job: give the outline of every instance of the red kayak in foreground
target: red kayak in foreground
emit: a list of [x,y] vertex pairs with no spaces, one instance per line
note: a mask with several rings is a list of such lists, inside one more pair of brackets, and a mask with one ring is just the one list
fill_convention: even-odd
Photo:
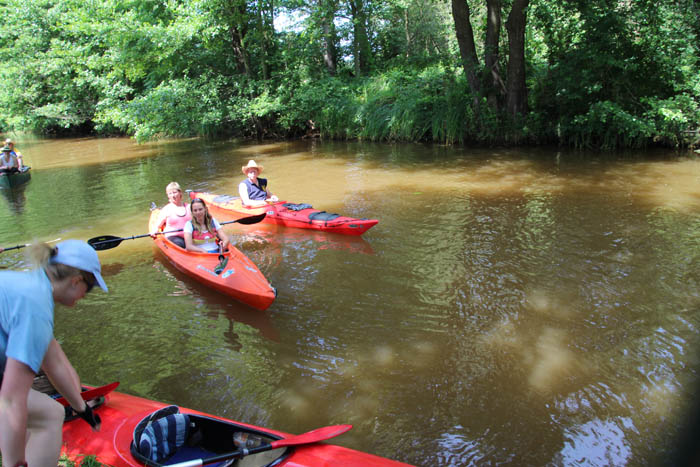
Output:
[[171,465],[188,462],[184,465],[203,465],[198,460],[205,460],[237,453],[233,463],[219,461],[210,465],[257,467],[267,466],[310,467],[334,466],[397,467],[409,465],[370,454],[334,445],[314,441],[336,437],[351,428],[348,424],[318,429],[298,436],[242,423],[117,392],[106,395],[106,402],[94,410],[102,419],[101,432],[93,432],[88,424],[79,419],[65,422],[63,428],[63,452],[72,460],[79,461],[82,455],[95,455],[99,462],[116,467],[152,465]]
[[267,214],[262,223],[283,225],[289,227],[318,230],[346,235],[361,235],[379,222],[375,219],[363,219],[353,218],[318,210],[307,204],[295,204],[282,201],[271,203],[264,207],[250,208],[243,206],[240,198],[228,195],[219,195],[203,192],[188,192],[191,199],[199,198],[204,200],[212,213],[217,217],[235,218],[263,213]]

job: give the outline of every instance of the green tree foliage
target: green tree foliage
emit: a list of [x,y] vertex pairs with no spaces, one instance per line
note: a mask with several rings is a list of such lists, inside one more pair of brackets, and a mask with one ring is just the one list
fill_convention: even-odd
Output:
[[[0,57],[5,65],[0,80],[1,127],[5,130],[30,130],[46,133],[128,134],[143,139],[171,136],[231,136],[277,138],[317,135],[324,137],[456,143],[550,143],[611,149],[659,144],[674,146],[686,144],[683,134],[700,127],[699,5],[698,0],[312,0],[5,0],[0,6],[6,25],[0,32]],[[471,37],[471,76],[465,70],[453,11],[459,11]],[[295,27],[275,30],[273,21],[283,15],[296,19]],[[515,4],[522,15],[518,24],[511,16]],[[517,54],[520,36],[524,41],[524,57]]]

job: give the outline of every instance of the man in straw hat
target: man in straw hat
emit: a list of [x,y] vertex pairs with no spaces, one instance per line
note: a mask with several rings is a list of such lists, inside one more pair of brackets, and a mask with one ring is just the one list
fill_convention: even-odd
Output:
[[267,205],[267,202],[274,202],[278,201],[277,196],[273,195],[267,188],[267,179],[257,177],[263,170],[263,166],[258,164],[253,160],[249,160],[248,164],[242,167],[242,172],[248,177],[239,184],[239,194],[243,205],[249,207],[258,207]]

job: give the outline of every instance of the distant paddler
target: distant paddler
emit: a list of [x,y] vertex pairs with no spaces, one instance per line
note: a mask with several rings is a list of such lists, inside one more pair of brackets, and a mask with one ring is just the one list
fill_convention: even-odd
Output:
[[13,141],[10,137],[5,140],[5,146],[9,147],[11,155],[12,155],[16,158],[18,165],[18,169],[20,170],[24,167],[22,154],[16,149]]

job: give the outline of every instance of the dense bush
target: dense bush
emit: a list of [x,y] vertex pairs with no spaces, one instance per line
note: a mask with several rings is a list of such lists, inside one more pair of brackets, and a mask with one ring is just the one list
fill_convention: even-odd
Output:
[[[610,149],[655,145],[680,146],[688,143],[685,135],[700,127],[700,55],[697,38],[700,7],[671,1],[571,0],[537,2],[529,7],[526,37],[527,112],[512,116],[503,114],[507,83],[494,87],[482,65],[485,45],[475,43],[480,60],[476,72],[491,91],[485,95],[467,84],[454,34],[455,28],[448,0],[438,0],[434,8],[414,0],[357,0],[363,10],[349,10],[345,3],[325,2],[314,4],[284,0],[279,5],[303,16],[296,28],[280,33],[272,25],[273,3],[223,0],[195,0],[191,2],[116,2],[112,0],[6,0],[0,6],[6,26],[0,30],[0,58],[5,65],[0,76],[0,131],[27,130],[48,134],[65,133],[127,134],[142,140],[167,136],[238,136],[250,138],[293,138],[310,136],[378,141],[417,141],[444,144],[555,144]],[[470,2],[475,41],[486,35],[485,2]],[[497,66],[504,81],[508,67],[507,54],[500,53]],[[325,58],[323,44],[334,46]],[[355,35],[362,33],[365,42],[355,42]],[[358,52],[366,58],[356,62]],[[508,40],[501,30],[501,43]]]

